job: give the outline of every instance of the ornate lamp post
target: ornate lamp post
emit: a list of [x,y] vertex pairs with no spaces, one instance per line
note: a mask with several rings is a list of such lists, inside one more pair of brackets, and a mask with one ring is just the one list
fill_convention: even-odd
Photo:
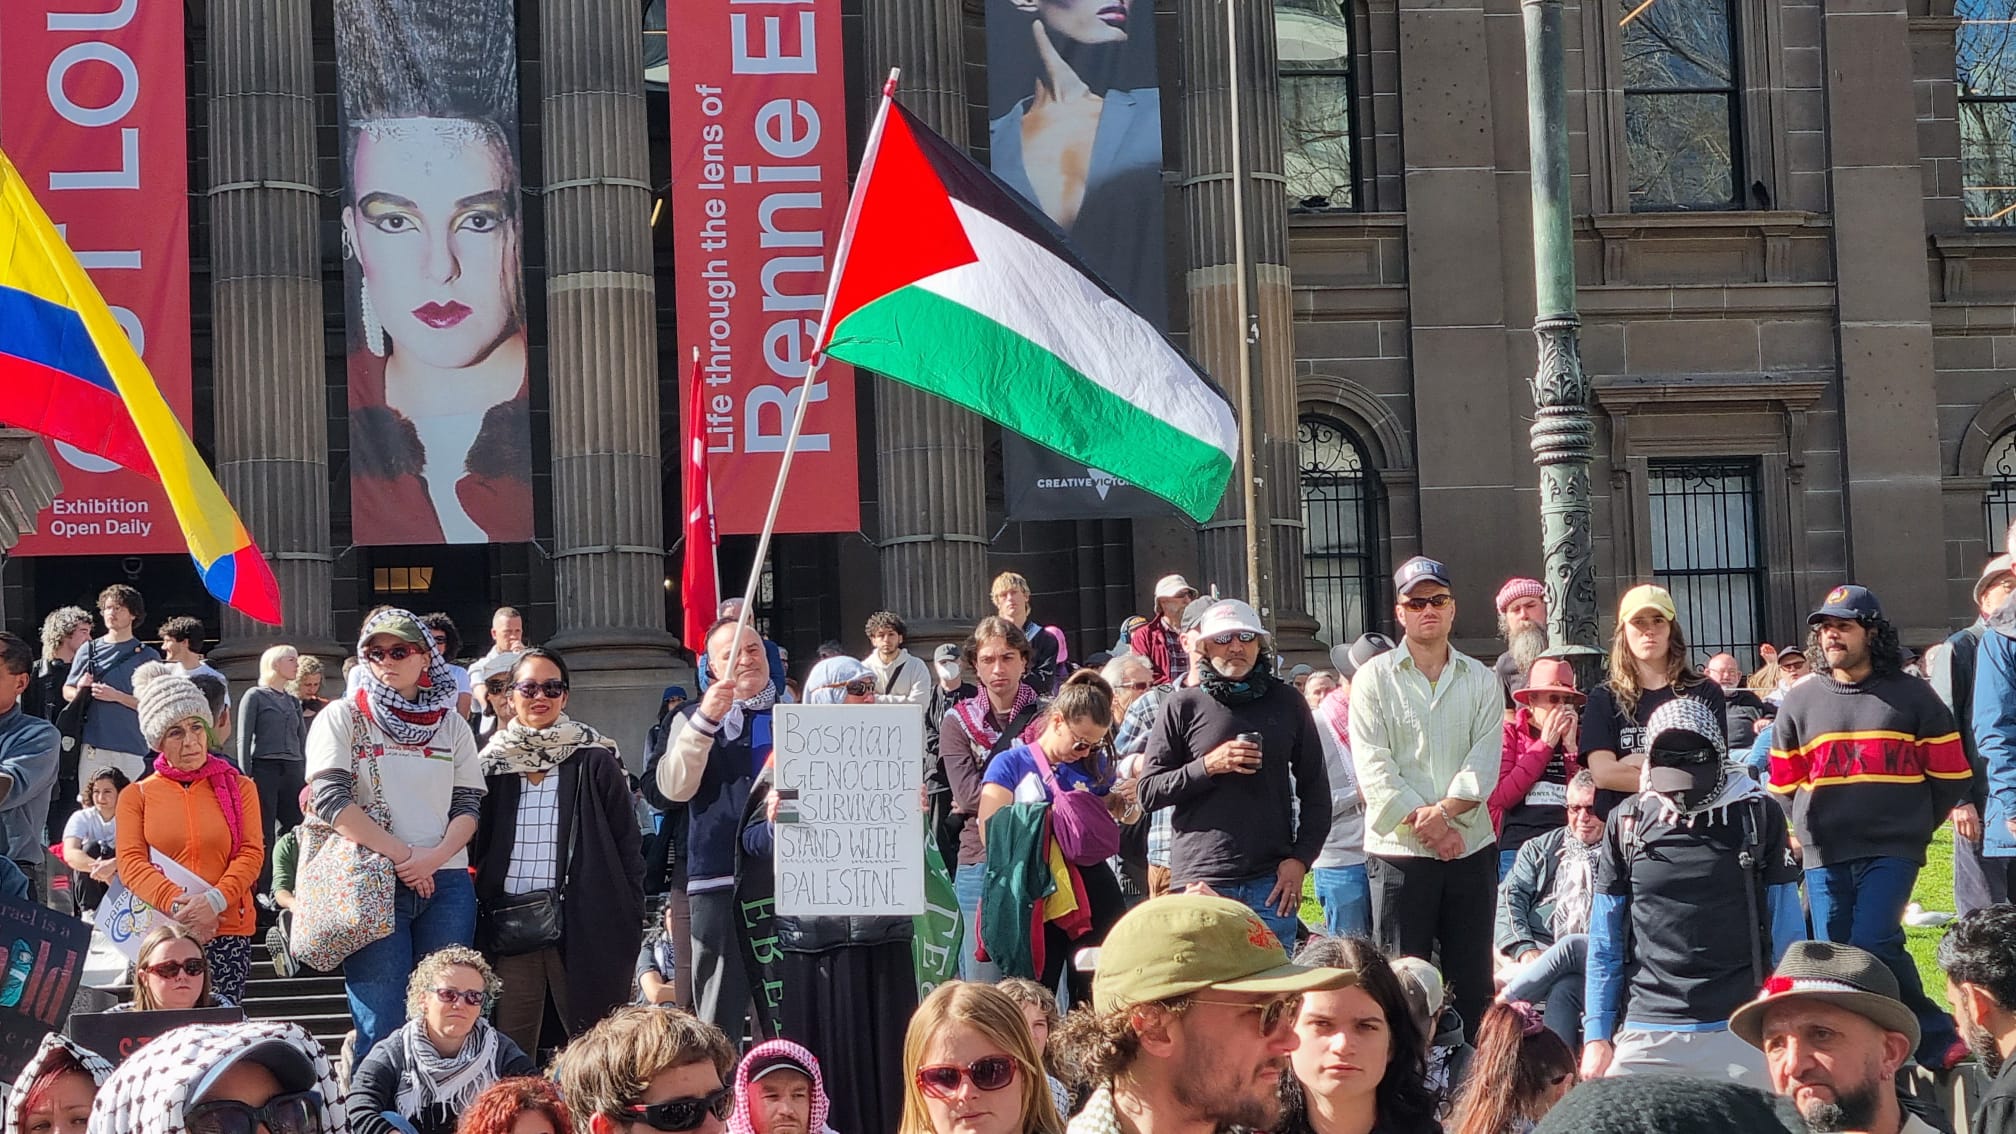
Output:
[[1590,386],[1580,363],[1572,235],[1572,208],[1561,0],[1521,0],[1526,56],[1538,360],[1531,387],[1537,416],[1531,431],[1531,447],[1539,470],[1544,573],[1550,621],[1550,654],[1570,659],[1585,690],[1601,679],[1602,651],[1598,648],[1589,470],[1595,427],[1589,410]]

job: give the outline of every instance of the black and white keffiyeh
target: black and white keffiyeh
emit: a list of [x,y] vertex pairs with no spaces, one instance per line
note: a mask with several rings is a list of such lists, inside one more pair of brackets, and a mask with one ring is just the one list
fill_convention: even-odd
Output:
[[517,774],[536,774],[550,771],[567,761],[580,748],[604,747],[616,754],[618,744],[590,727],[562,714],[550,727],[540,729],[515,721],[493,734],[481,753],[481,768],[484,775]]
[[403,1046],[411,1071],[401,1079],[396,1099],[398,1113],[415,1118],[434,1106],[445,1106],[452,1115],[461,1115],[482,1091],[496,1080],[497,1032],[487,1019],[480,1017],[454,1056],[443,1056],[427,1038],[422,1021],[409,1020],[393,1040]]
[[230,1024],[195,1024],[167,1031],[139,1049],[104,1081],[93,1104],[87,1134],[180,1134],[184,1129],[193,1091],[211,1069],[230,1056],[269,1042],[282,1044],[305,1056],[312,1066],[321,1103],[321,1121],[324,1134],[339,1134],[348,1130],[343,1095],[322,1046],[297,1024],[278,1021],[247,1021]]
[[422,674],[415,698],[410,700],[377,677],[364,657],[366,645],[375,634],[391,632],[394,625],[420,626],[418,616],[402,609],[388,608],[373,615],[361,628],[358,641],[358,653],[363,685],[373,722],[397,743],[416,747],[427,743],[454,707],[459,695],[452,670],[432,641],[431,635],[421,633],[429,658],[428,669]]
[[30,1087],[60,1053],[66,1053],[101,1088],[113,1071],[112,1065],[96,1053],[79,1045],[60,1033],[52,1032],[45,1035],[36,1051],[17,1077],[7,1095],[4,1123],[4,1134],[24,1134],[26,1128],[21,1111],[25,1105]]

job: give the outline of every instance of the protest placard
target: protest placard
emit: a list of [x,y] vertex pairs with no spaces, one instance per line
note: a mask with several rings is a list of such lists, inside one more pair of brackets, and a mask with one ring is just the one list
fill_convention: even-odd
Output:
[[[110,944],[129,960],[138,963],[141,942],[167,915],[132,892],[116,877],[111,883],[95,914],[94,923]],[[151,853],[152,863],[164,872],[169,881],[189,892],[199,893],[210,889],[211,885],[155,848]]]
[[178,1010],[131,1011],[96,1013],[76,1013],[70,1017],[67,1034],[80,1045],[100,1055],[115,1066],[122,1063],[141,1047],[166,1031],[189,1024],[240,1022],[245,1018],[243,1008],[234,1006]]
[[61,1029],[81,981],[91,930],[83,921],[32,903],[0,900],[0,949],[6,950],[6,970],[0,978],[0,1081],[12,1081],[26,1064],[47,1032]]
[[777,705],[774,734],[775,781],[780,800],[775,826],[776,912],[788,916],[843,915],[913,916],[924,912],[923,817],[920,806],[924,740],[921,705],[844,705]]

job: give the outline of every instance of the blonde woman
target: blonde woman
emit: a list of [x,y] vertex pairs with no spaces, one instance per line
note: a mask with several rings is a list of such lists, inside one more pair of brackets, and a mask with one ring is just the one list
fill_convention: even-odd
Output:
[[[299,701],[288,689],[299,673],[300,657],[292,645],[275,645],[261,655],[258,684],[244,693],[234,718],[237,765],[256,784],[265,845],[273,848],[279,835],[296,827],[302,820],[298,800],[304,781],[307,724]],[[270,889],[272,865],[270,852],[265,858],[258,884],[259,893]]]
[[393,1116],[422,1134],[453,1134],[462,1115],[485,1089],[501,1079],[536,1073],[533,1062],[506,1034],[492,1027],[484,1015],[503,987],[481,954],[466,946],[451,946],[425,956],[414,969],[406,990],[407,1019],[402,1028],[379,1043],[356,1067],[345,1104],[354,1134],[394,1134]]
[[1665,588],[1648,584],[1631,588],[1621,601],[1609,661],[1608,680],[1593,689],[1581,714],[1579,739],[1584,766],[1594,775],[1599,789],[1596,804],[1598,817],[1605,818],[1620,801],[1639,790],[1643,753],[1644,725],[1655,709],[1683,695],[1705,702],[1720,722],[1726,710],[1722,688],[1696,671],[1689,662],[1689,651],[1672,596]]
[[924,1000],[910,1020],[904,1051],[906,1098],[899,1134],[1064,1134],[1064,1123],[1051,1098],[1041,1060],[1019,1005],[993,986],[957,981],[942,985]]
[[203,946],[189,930],[176,922],[162,922],[142,940],[135,966],[132,1001],[115,1009],[136,1011],[179,1010],[227,1005],[231,1002],[218,996],[213,986],[212,973]]
[[317,714],[328,702],[321,694],[325,671],[323,661],[312,655],[299,656],[296,676],[288,685],[288,691],[297,699],[305,725],[312,722]]

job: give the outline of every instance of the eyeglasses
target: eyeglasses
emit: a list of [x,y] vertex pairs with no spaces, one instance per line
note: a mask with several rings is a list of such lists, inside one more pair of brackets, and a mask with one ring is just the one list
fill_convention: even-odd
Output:
[[437,1001],[442,1005],[451,1006],[458,1001],[470,1007],[482,1007],[487,997],[486,991],[481,989],[457,989],[446,987],[438,987],[431,990]]
[[493,694],[506,694],[513,686],[507,674],[495,677],[486,679],[485,686],[488,691]]
[[1250,643],[1258,639],[1262,635],[1251,631],[1227,631],[1214,635],[1210,639],[1213,643],[1220,646],[1228,645],[1235,640],[1241,643]]
[[1136,692],[1143,692],[1151,687],[1151,683],[1147,681],[1122,682],[1117,687]]
[[1409,597],[1401,600],[1401,605],[1409,611],[1418,612],[1429,608],[1442,609],[1450,605],[1455,601],[1453,595],[1444,593],[1420,598]]
[[656,1104],[635,1104],[622,1109],[630,1118],[660,1131],[676,1134],[698,1128],[710,1112],[717,1119],[726,1119],[733,1108],[733,1094],[729,1088],[723,1087],[704,1096],[679,1098]]
[[569,685],[564,679],[553,678],[542,681],[529,680],[517,682],[509,687],[520,696],[526,698],[543,697],[547,699],[557,699],[567,692]]
[[207,970],[207,961],[202,955],[179,962],[171,960],[140,967],[140,971],[147,973],[159,979],[169,980],[185,973],[191,977],[202,977]]
[[188,1134],[259,1134],[262,1128],[270,1134],[319,1134],[323,1129],[321,1115],[323,1100],[318,1090],[311,1090],[271,1097],[264,1106],[256,1108],[233,1099],[204,1103],[189,1109],[183,1119]]
[[856,696],[864,696],[873,692],[875,683],[873,677],[862,677],[844,683],[844,691],[847,695]]
[[945,1099],[953,1095],[969,1080],[978,1091],[991,1092],[1005,1088],[1015,1081],[1018,1069],[1017,1061],[1009,1055],[996,1055],[982,1058],[964,1066],[943,1064],[920,1067],[915,1074],[916,1085],[923,1093],[934,1098]]
[[1783,658],[1779,663],[1780,670],[1792,671],[1803,669],[1808,665],[1807,661],[1803,656],[1794,655]]
[[1259,1003],[1192,998],[1190,1002],[1231,1007],[1259,1012],[1262,1036],[1272,1036],[1286,1023],[1291,1022],[1299,1014],[1302,998],[1298,995],[1278,998]]
[[372,647],[365,650],[364,655],[367,661],[374,663],[393,662],[401,662],[410,657],[426,653],[425,647],[401,643],[388,647]]

